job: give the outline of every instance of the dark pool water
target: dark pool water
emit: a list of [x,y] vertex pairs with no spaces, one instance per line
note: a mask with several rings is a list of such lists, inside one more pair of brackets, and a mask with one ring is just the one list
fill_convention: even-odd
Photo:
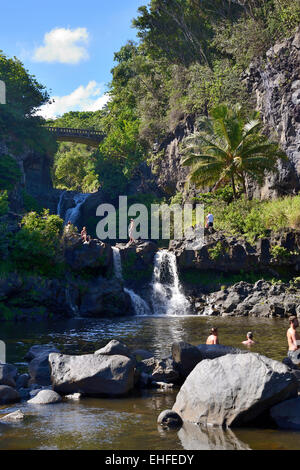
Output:
[[[120,399],[97,399],[87,398],[77,402],[63,402],[59,404],[46,406],[30,405],[26,403],[0,407],[0,415],[20,408],[28,417],[22,424],[0,424],[0,449],[90,449],[113,450],[169,450],[232,449],[300,449],[300,433],[267,429],[238,429],[226,431],[214,428],[202,428],[192,425],[186,425],[179,431],[165,431],[157,426],[156,421],[160,411],[173,407],[177,391],[163,392],[152,390]],[[25,324],[4,323],[0,325],[0,338],[7,343],[7,362],[16,363],[21,369],[28,370],[23,357],[31,345],[53,342],[65,353],[88,353],[100,348],[112,339],[122,340],[131,348],[149,349],[159,358],[170,354],[172,342],[182,340],[196,345],[205,342],[209,329],[216,325],[219,329],[220,343],[240,347],[247,331],[251,330],[257,343],[252,350],[281,361],[286,354],[286,337],[287,321],[280,319],[233,318],[201,317],[197,316],[171,317],[138,317],[111,319],[76,319],[45,323],[34,322]]]

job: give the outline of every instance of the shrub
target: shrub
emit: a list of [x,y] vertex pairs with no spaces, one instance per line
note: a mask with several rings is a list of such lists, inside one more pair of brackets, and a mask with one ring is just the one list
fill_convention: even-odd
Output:
[[16,183],[20,178],[21,176],[21,171],[17,162],[11,156],[7,155],[0,155],[0,189],[5,190],[12,190]]
[[4,191],[0,191],[0,216],[7,214],[9,208],[8,195],[6,190]]

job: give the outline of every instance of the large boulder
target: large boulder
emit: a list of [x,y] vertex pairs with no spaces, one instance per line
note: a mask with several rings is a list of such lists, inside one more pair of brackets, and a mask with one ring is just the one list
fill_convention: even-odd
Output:
[[95,354],[91,354],[78,356],[74,356],[52,353],[49,357],[49,361],[51,369],[51,374],[53,389],[59,393],[65,394],[80,393],[87,395],[116,396],[127,394],[134,387],[134,362],[128,357],[117,355],[112,356]]
[[111,340],[106,346],[96,351],[95,354],[99,355],[119,355],[129,357],[131,357],[131,354],[129,348],[124,344],[117,340]]
[[20,396],[18,392],[13,388],[9,386],[5,385],[0,385],[0,404],[16,403],[16,402],[20,401]]
[[42,405],[47,404],[51,404],[61,402],[62,400],[61,396],[56,392],[52,390],[40,390],[34,397],[29,400],[28,399],[28,403],[33,404],[40,404]]
[[38,355],[29,363],[28,368],[30,376],[30,384],[37,384],[42,386],[46,386],[51,384],[51,377],[49,364],[48,360],[50,352],[46,351]]
[[180,374],[184,378],[186,378],[194,368],[202,359],[202,355],[201,351],[197,347],[187,343],[183,342],[176,342],[172,344],[172,356],[175,363]]
[[173,409],[182,417],[183,421],[224,426],[239,426],[246,425],[255,420],[277,403],[297,396],[297,381],[286,365],[255,353],[231,354],[212,360],[203,360],[197,365],[188,377],[178,393]]
[[271,418],[275,421],[279,428],[287,429],[300,430],[300,398],[296,398],[288,400],[278,404],[271,408],[270,412]]
[[234,347],[222,345],[221,344],[211,345],[201,344],[197,346],[197,347],[202,357],[202,359],[213,359],[224,356],[230,354],[243,354],[248,353],[248,351],[244,351],[240,349]]
[[17,369],[14,365],[5,363],[0,363],[0,385],[7,385],[11,387],[15,387],[16,385]]

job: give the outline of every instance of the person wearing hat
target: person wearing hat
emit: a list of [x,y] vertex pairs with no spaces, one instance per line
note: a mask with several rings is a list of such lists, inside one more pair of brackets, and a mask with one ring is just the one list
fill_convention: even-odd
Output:
[[242,344],[247,345],[245,346],[250,346],[256,343],[254,342],[253,338],[253,334],[250,330],[247,334],[247,340],[242,342]]

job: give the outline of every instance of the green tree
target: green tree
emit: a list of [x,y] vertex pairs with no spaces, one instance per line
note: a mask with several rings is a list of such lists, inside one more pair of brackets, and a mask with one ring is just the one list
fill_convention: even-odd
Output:
[[240,183],[244,194],[246,191],[246,175],[261,184],[266,170],[271,171],[276,171],[276,164],[279,158],[286,159],[285,154],[278,148],[278,144],[269,141],[261,131],[261,124],[257,113],[249,120],[242,115],[240,106],[230,108],[225,105],[220,105],[210,110],[209,117],[201,120],[199,124],[199,130],[188,138],[183,150],[184,156],[182,160],[182,165],[191,167],[188,180],[202,187],[211,186],[215,189],[230,182],[236,199],[237,193],[236,185]]

